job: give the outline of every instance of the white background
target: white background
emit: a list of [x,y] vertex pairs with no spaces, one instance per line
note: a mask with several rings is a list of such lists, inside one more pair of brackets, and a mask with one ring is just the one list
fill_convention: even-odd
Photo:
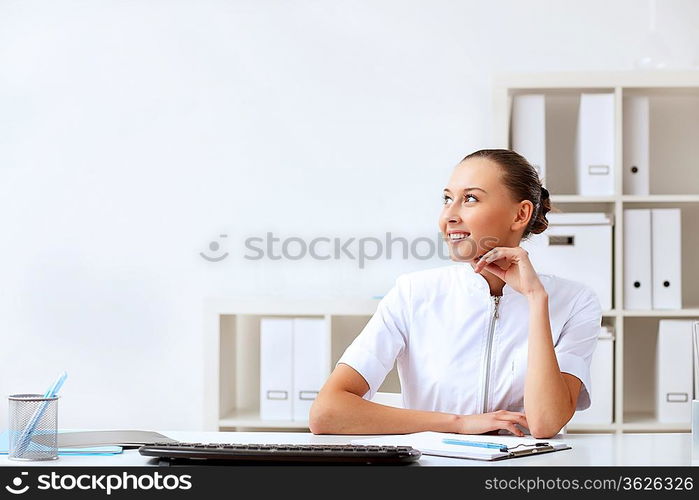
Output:
[[[60,427],[197,429],[202,421],[202,302],[206,296],[369,297],[386,293],[400,272],[446,264],[448,260],[379,259],[360,270],[356,260],[247,261],[244,239],[271,231],[278,237],[384,237],[386,232],[405,237],[436,237],[441,192],[452,168],[464,155],[491,144],[491,78],[495,72],[630,69],[641,55],[648,28],[648,3],[642,0],[534,1],[210,1],[27,1],[0,1],[0,394],[43,391],[63,368],[69,372],[60,403]],[[660,0],[656,21],[671,67],[690,67],[699,50],[699,1]],[[230,255],[217,264],[198,256],[216,239]],[[0,429],[6,426],[6,403],[2,403]]]

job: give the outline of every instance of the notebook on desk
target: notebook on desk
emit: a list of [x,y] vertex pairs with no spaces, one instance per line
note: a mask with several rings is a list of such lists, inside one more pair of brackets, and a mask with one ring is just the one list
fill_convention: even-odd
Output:
[[[378,445],[411,446],[427,455],[490,461],[499,460],[559,451],[572,448],[567,444],[558,439],[550,439],[544,440],[502,435],[468,435],[444,433],[428,431],[413,434],[382,436],[352,440],[351,444]],[[490,445],[500,445],[491,447],[484,447]],[[453,444],[457,442],[462,444]]]
[[[82,447],[105,446],[120,446],[124,448],[137,448],[143,445],[158,442],[174,442],[176,441],[158,432],[137,430],[101,430],[97,431],[59,431],[58,436],[58,446],[61,448]],[[45,438],[41,436],[36,436],[33,441],[41,443]]]

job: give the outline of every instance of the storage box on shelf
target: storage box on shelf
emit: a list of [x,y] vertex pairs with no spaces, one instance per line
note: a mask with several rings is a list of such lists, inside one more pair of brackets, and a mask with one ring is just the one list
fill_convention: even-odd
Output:
[[[603,310],[612,310],[612,219],[610,215],[602,212],[572,212],[570,213],[553,213],[548,216],[549,226],[545,232],[531,236],[527,241],[522,242],[521,246],[529,252],[530,259],[535,268],[541,273],[557,275],[586,284],[596,292]],[[574,262],[574,266],[569,265]]]
[[[690,422],[663,422],[658,420],[656,409],[655,360],[659,320],[665,318],[699,318],[699,260],[694,258],[699,248],[699,175],[697,167],[699,150],[699,71],[623,71],[614,72],[502,74],[494,80],[494,137],[496,146],[510,148],[516,141],[523,152],[542,156],[531,161],[544,166],[544,184],[550,192],[555,212],[605,212],[613,215],[612,308],[604,313],[606,320],[613,320],[615,327],[614,374],[614,420],[611,425],[570,422],[568,431],[595,432],[603,430],[620,432],[689,431]],[[624,209],[651,209],[674,208],[681,211],[680,253],[681,293],[680,307],[668,309],[668,303],[662,299],[644,309],[625,309],[624,278],[628,273],[624,256],[634,250],[624,247],[624,234],[634,231],[633,227],[624,227]],[[614,189],[611,194],[602,190],[583,196],[578,171],[580,165],[580,124],[589,119],[579,113],[582,95],[611,93],[613,97],[614,118],[611,165]],[[511,129],[518,124],[544,125],[544,130],[518,134]],[[517,102],[517,96],[537,96],[523,99],[524,106]],[[533,141],[532,145],[521,146],[521,140]],[[526,111],[535,115],[529,120],[523,115]]]

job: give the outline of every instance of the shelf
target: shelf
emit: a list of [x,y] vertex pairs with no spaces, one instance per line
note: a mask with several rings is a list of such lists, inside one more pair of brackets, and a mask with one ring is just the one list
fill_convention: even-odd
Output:
[[618,197],[612,196],[589,196],[573,194],[551,194],[551,201],[554,203],[613,203],[619,200],[629,203],[699,203],[699,195],[684,194],[672,195],[622,195]]
[[269,298],[243,298],[239,299],[231,298],[215,298],[207,299],[205,307],[219,315],[284,315],[307,316],[345,315],[369,316],[373,315],[380,301],[379,299],[305,299]]
[[[219,428],[244,427],[266,429],[291,429],[308,430],[308,421],[264,420],[260,418],[258,410],[238,410],[227,414],[219,420]],[[627,414],[625,422],[620,425],[624,431],[643,432],[690,432],[690,423],[667,423],[657,422],[652,413],[639,413]],[[567,433],[600,432],[614,432],[620,429],[617,423],[606,424],[582,424],[569,423],[566,427]]]
[[623,202],[646,203],[694,203],[699,202],[699,195],[693,195],[689,194],[685,195],[679,194],[681,195],[623,195],[621,198]]
[[668,423],[658,422],[652,413],[642,412],[629,413],[625,416],[625,420],[622,425],[623,431],[648,432],[690,432],[690,426],[689,422],[685,423]]
[[614,423],[608,424],[584,424],[568,423],[566,427],[566,433],[586,433],[597,432],[616,432],[618,429],[618,425]]
[[[308,431],[308,421],[264,420],[260,418],[258,410],[238,410],[230,413],[219,419],[219,428],[235,428],[239,427],[265,429],[273,430],[280,429],[297,429],[301,431]],[[569,423],[566,427],[566,432],[571,433],[598,432],[614,432],[618,430],[617,424],[574,424]],[[675,426],[668,429],[671,430],[675,429]]]
[[498,74],[493,77],[493,82],[496,87],[501,88],[530,90],[535,89],[542,90],[604,88],[624,87],[629,88],[691,88],[699,86],[699,71],[693,70],[621,70],[617,71],[602,71],[582,72],[574,71],[552,72],[518,73],[507,72]]
[[[303,431],[308,431],[308,422],[304,421],[270,420],[264,420],[259,417],[259,413],[252,411],[241,411],[233,412],[219,419],[219,428],[233,428],[240,427],[264,429],[296,429]],[[690,432],[690,424],[680,423],[667,423],[657,422],[651,414],[640,413],[628,416],[626,420],[621,426],[621,430],[629,432]],[[619,425],[614,423],[610,424],[579,424],[569,423],[566,427],[567,433],[615,432],[619,430]]]
[[551,194],[551,201],[554,203],[612,203],[616,201],[616,198],[613,196],[589,196],[573,194]]
[[291,429],[308,430],[308,421],[274,420],[264,420],[260,418],[259,411],[255,410],[238,410],[230,412],[221,418],[220,417],[218,424],[220,428],[245,427],[271,429]]
[[685,318],[697,317],[699,320],[699,308],[687,308],[689,309],[669,310],[664,310],[660,309],[652,310],[623,310],[621,314],[625,317],[672,317]]

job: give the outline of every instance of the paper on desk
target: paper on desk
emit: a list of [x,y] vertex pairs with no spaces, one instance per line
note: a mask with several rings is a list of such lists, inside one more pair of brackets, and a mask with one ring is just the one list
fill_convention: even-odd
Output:
[[[112,446],[73,447],[69,448],[58,448],[58,455],[112,455],[122,453],[123,449],[121,446]],[[8,454],[9,444],[9,431],[0,433],[0,455]],[[43,445],[34,442],[34,446],[39,447]]]
[[423,454],[456,458],[464,458],[480,460],[494,460],[508,456],[508,452],[502,452],[497,449],[484,448],[443,443],[442,439],[455,439],[467,441],[487,442],[501,444],[511,448],[519,444],[530,445],[539,442],[546,442],[557,450],[568,448],[568,444],[558,439],[544,439],[522,438],[516,436],[498,435],[471,435],[444,433],[427,431],[418,433],[399,435],[388,435],[352,440],[351,444],[403,446],[410,446],[421,451]]

